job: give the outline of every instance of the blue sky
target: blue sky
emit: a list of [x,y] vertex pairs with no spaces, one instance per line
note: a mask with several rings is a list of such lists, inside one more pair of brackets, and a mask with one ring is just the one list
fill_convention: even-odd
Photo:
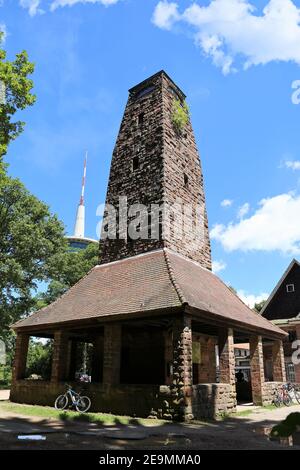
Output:
[[3,0],[0,9],[0,23],[6,30],[6,47],[9,59],[24,48],[36,65],[34,76],[37,104],[21,114],[27,124],[25,131],[10,147],[7,157],[10,174],[21,178],[28,188],[51,207],[65,223],[67,232],[72,234],[76,207],[79,199],[84,150],[89,150],[86,194],[87,236],[94,237],[97,222],[96,207],[104,201],[111,156],[129,88],[160,69],[164,69],[186,93],[204,172],[208,214],[212,237],[213,259],[221,277],[245,295],[258,296],[269,293],[293,257],[299,257],[300,247],[300,148],[300,104],[292,104],[292,83],[300,78],[300,2],[288,0],[254,1],[249,4],[242,0],[186,1],[172,2],[153,0]]

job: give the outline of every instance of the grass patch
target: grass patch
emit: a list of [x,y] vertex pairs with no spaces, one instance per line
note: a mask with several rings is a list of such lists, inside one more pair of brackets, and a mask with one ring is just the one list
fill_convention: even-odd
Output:
[[234,413],[230,416],[247,416],[253,413],[254,410],[248,409],[247,410],[239,411],[235,413]]
[[270,405],[265,405],[261,407],[263,410],[268,410],[273,411],[271,410],[279,409],[273,404],[268,404]]
[[84,422],[93,423],[101,425],[146,425],[153,424],[157,425],[164,424],[165,420],[155,420],[139,418],[134,418],[126,416],[120,416],[107,413],[89,413],[81,414],[75,411],[59,411],[51,407],[35,405],[25,405],[8,402],[2,402],[0,405],[0,410],[20,414],[26,416],[33,416],[48,419],[56,419],[71,422]]

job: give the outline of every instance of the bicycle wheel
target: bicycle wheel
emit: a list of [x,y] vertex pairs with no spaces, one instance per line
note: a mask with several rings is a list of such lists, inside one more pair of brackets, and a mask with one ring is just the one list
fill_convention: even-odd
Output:
[[285,406],[290,406],[292,402],[292,401],[291,397],[289,395],[285,395],[283,398],[283,402]]
[[282,400],[280,396],[279,395],[275,395],[273,399],[273,403],[276,407],[280,407],[282,403]]
[[297,400],[298,404],[300,404],[300,392],[296,391],[295,391],[294,395],[296,400]]
[[59,395],[55,401],[55,409],[59,410],[63,410],[67,407],[68,403],[68,399],[66,395]]
[[89,397],[83,396],[78,399],[76,406],[77,411],[83,413],[87,412],[90,409],[91,405],[91,401]]

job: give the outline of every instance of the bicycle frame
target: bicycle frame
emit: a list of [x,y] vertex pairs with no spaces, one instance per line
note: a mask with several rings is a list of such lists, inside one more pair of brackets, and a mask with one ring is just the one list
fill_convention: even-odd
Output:
[[66,396],[71,398],[71,402],[75,407],[78,404],[80,396],[80,394],[76,392],[71,388],[69,388],[66,393]]

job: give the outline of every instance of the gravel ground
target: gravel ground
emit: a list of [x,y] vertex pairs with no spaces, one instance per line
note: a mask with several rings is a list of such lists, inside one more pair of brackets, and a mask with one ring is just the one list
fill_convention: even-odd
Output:
[[[128,449],[163,449],[167,450],[192,449],[200,450],[211,449],[283,449],[279,444],[271,441],[262,434],[262,429],[273,425],[285,418],[291,412],[300,410],[299,406],[272,410],[265,410],[259,409],[247,416],[241,416],[211,423],[173,424],[156,425],[154,420],[149,426],[135,425],[124,426],[120,425],[106,426],[84,423],[67,423],[53,419],[47,420],[36,417],[29,417],[0,410],[0,449],[93,449],[97,450]],[[18,435],[24,433],[40,433],[46,436],[46,441],[32,442],[18,441]],[[295,446],[289,449],[300,449],[300,446]]]

